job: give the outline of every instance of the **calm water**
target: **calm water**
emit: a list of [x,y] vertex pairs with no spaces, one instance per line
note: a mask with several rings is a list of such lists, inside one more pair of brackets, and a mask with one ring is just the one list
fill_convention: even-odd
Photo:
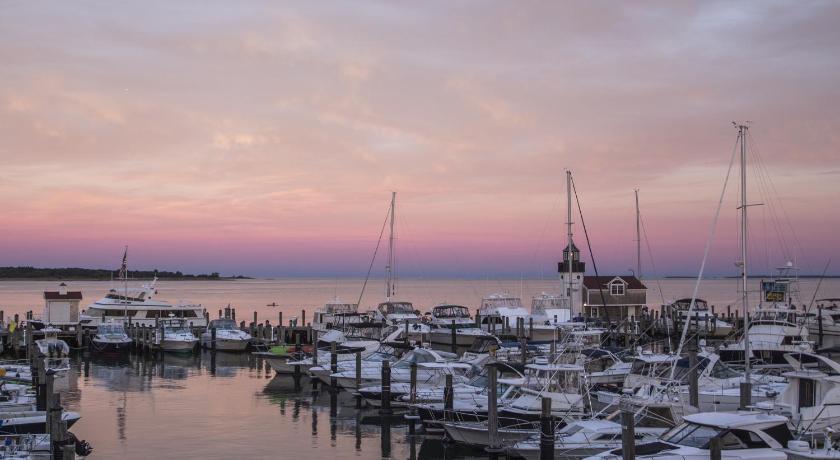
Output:
[[[410,439],[401,416],[382,420],[374,410],[357,411],[347,392],[338,393],[333,410],[329,391],[314,392],[306,379],[298,390],[289,376],[277,377],[250,354],[202,353],[188,357],[169,355],[157,361],[134,357],[122,363],[74,358],[74,366],[64,398],[65,406],[82,414],[82,419],[71,429],[79,438],[88,440],[95,447],[94,458],[146,459],[151,458],[307,458],[364,459],[387,458],[481,458],[481,453],[451,448],[434,440]],[[276,322],[278,310],[288,318],[306,307],[309,319],[313,310],[336,294],[345,299],[358,300],[361,280],[246,280],[242,281],[160,282],[160,297],[173,301],[183,299],[202,303],[212,312],[229,303],[237,307],[238,317],[246,319],[256,310],[260,318]],[[405,280],[399,287],[400,298],[412,300],[423,310],[443,300],[475,307],[484,294],[506,291],[526,298],[555,287],[554,281],[485,281]],[[56,282],[12,281],[0,283],[0,305],[7,315],[32,309],[38,314],[42,308],[41,291],[56,288]],[[692,280],[648,281],[650,305],[660,304],[659,286],[666,301],[690,295],[694,285]],[[737,298],[736,280],[709,280],[703,284],[699,294],[720,308]],[[109,287],[109,282],[72,282],[69,287],[83,291],[84,305],[101,297]],[[840,280],[825,280],[817,297],[840,297]],[[370,306],[381,298],[380,282],[373,282],[361,303]],[[810,300],[816,286],[815,279],[801,282],[802,299]],[[264,306],[275,301],[279,307]]]

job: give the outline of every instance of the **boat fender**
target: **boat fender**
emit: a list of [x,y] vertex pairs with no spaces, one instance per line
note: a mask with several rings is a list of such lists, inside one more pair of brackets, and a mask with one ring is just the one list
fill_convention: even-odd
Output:
[[810,447],[808,442],[800,440],[792,440],[788,442],[787,447],[790,450],[798,452],[806,452],[810,450]]

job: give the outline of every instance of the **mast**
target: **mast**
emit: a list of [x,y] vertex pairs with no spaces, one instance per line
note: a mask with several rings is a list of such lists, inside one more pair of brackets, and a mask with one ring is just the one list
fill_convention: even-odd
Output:
[[637,261],[636,274],[639,279],[643,278],[642,277],[641,260],[641,246],[640,223],[639,198],[638,193],[638,189],[634,189],[635,196],[636,214],[636,249]]
[[128,321],[127,308],[128,304],[127,291],[127,279],[128,275],[127,264],[127,246],[126,244],[124,253],[123,264],[123,269],[124,291],[124,296],[123,300],[124,310],[124,321]]
[[567,240],[568,258],[567,262],[568,280],[568,297],[570,314],[570,319],[574,317],[574,305],[573,282],[573,256],[574,258],[572,235],[573,237],[572,226],[572,206],[571,183],[571,171],[567,169],[566,171],[567,187]]
[[389,252],[388,263],[386,267],[386,301],[390,301],[395,289],[394,288],[395,253],[394,252],[394,228],[395,206],[396,192],[392,192],[392,196],[390,209],[389,226]]
[[[746,141],[748,126],[744,124],[737,125],[739,131],[740,145],[740,163],[741,183],[740,204],[739,208],[741,212],[740,232],[741,260],[741,282],[743,308],[744,328],[745,381],[748,387],[750,383],[750,362],[749,323],[748,284],[748,271],[747,258],[748,250],[747,246],[748,242],[747,229],[747,206]],[[741,399],[750,398],[751,392],[743,395],[744,389],[742,388],[742,392]]]

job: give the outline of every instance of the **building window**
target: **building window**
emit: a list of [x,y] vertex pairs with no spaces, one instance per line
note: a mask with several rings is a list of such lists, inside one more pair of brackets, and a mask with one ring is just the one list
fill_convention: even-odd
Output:
[[597,318],[599,317],[598,307],[593,307],[591,311],[592,317]]
[[616,281],[610,284],[610,294],[613,295],[624,295],[625,293],[625,287],[623,283],[619,281]]

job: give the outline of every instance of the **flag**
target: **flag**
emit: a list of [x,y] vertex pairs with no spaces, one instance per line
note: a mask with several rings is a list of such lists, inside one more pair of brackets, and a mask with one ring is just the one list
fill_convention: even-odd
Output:
[[119,270],[119,274],[118,278],[125,279],[127,279],[127,246],[126,246],[121,266]]

